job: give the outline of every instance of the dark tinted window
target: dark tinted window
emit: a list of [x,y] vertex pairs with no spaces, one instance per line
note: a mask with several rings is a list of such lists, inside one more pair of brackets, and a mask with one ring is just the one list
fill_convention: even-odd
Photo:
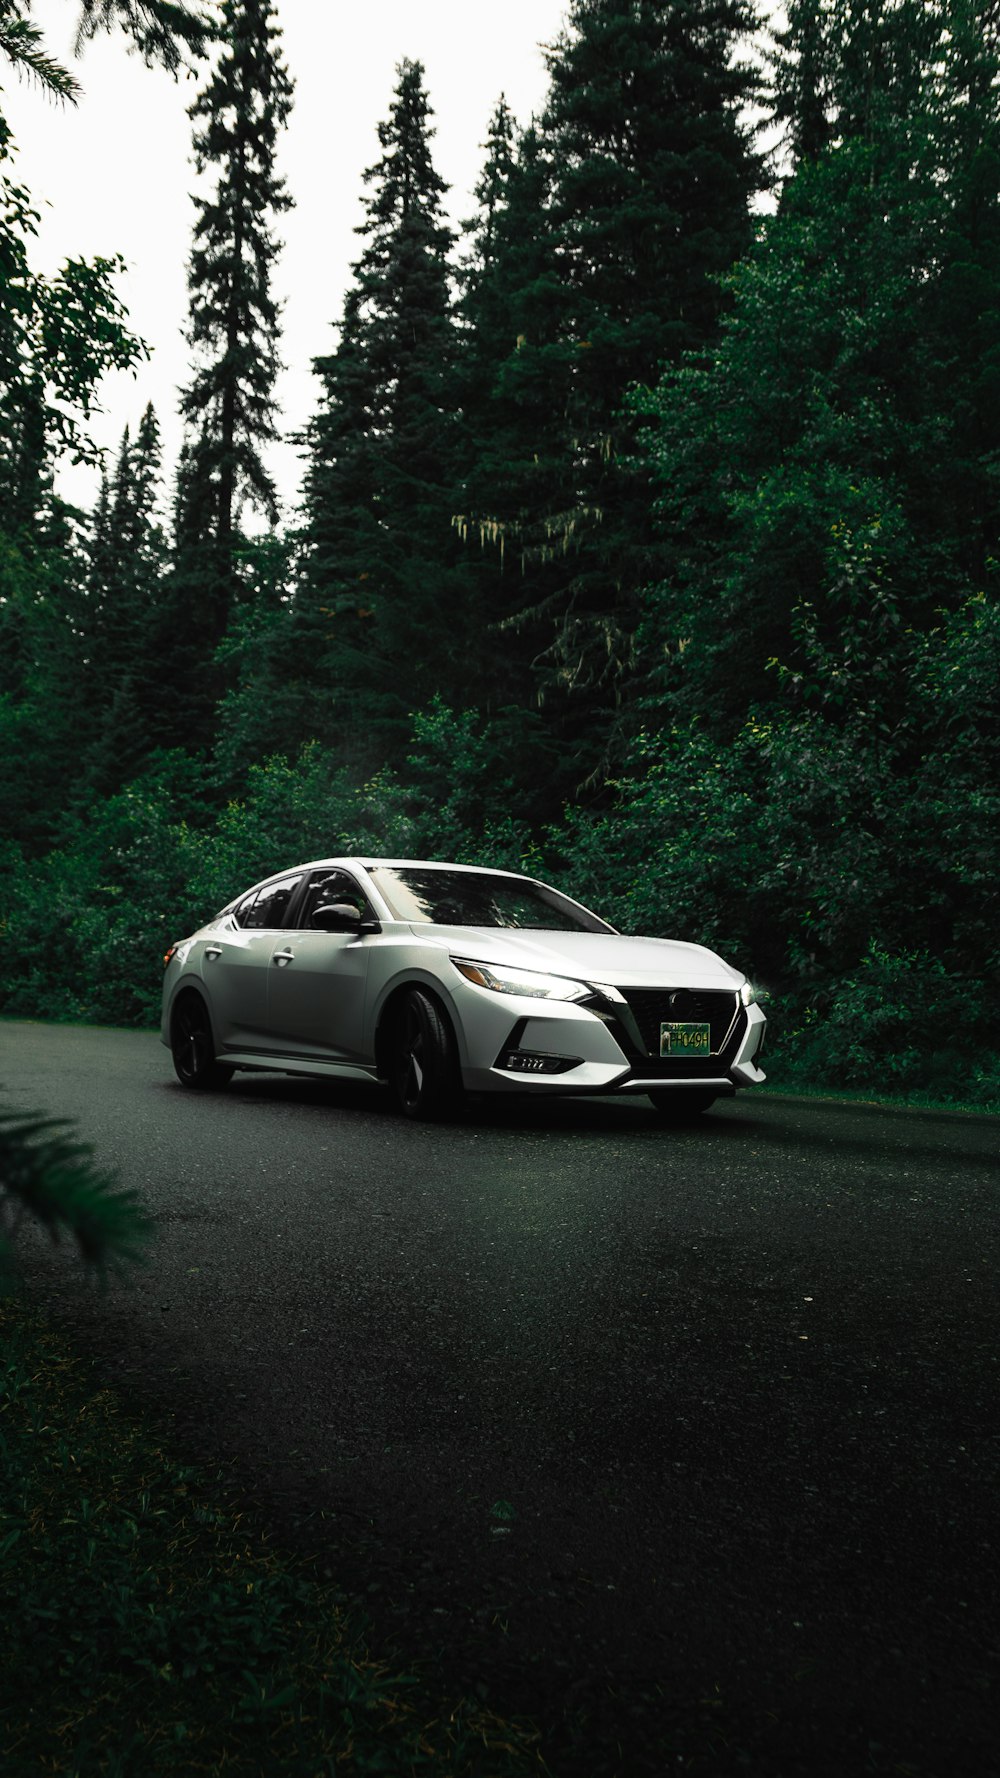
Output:
[[310,928],[313,911],[319,906],[335,904],[347,904],[354,907],[364,916],[371,915],[373,911],[369,902],[355,879],[342,869],[318,870],[311,876],[296,916],[296,923],[299,928]]
[[478,927],[516,927],[525,929],[612,932],[612,927],[546,885],[524,878],[499,876],[488,872],[451,871],[446,868],[373,867],[371,875],[397,919],[415,922]]
[[277,928],[282,925],[284,914],[292,895],[300,880],[299,875],[262,887],[249,905],[245,902],[236,909],[236,917],[243,928]]

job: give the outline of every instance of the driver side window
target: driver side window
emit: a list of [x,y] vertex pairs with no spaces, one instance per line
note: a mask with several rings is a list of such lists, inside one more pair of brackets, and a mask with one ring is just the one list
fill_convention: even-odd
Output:
[[311,929],[313,925],[312,914],[317,907],[340,903],[351,905],[364,917],[371,917],[373,913],[371,905],[355,879],[341,869],[315,871],[308,884],[298,911],[297,924],[300,929]]

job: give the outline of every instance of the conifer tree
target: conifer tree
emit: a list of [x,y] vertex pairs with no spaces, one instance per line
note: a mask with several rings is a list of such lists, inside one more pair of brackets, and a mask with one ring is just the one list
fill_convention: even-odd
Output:
[[293,202],[276,170],[277,138],[290,113],[292,86],[281,58],[272,0],[224,0],[222,11],[223,50],[214,74],[193,105],[195,166],[199,174],[218,173],[213,194],[195,199],[198,214],[189,269],[190,336],[197,367],[180,403],[188,428],[188,448],[178,494],[178,571],[196,599],[209,604],[201,626],[216,643],[223,635],[234,590],[234,536],[239,512],[244,501],[276,523],[278,499],[263,454],[277,436],[273,389],[278,368],[279,312],[270,284],[279,249],[272,224]]
[[388,120],[378,126],[382,156],[366,173],[366,217],[358,230],[365,243],[345,305],[337,350],[314,365],[323,385],[320,405],[308,431],[304,537],[305,567],[294,616],[296,656],[315,689],[309,733],[350,746],[363,733],[366,745],[384,749],[408,731],[408,712],[439,690],[450,691],[462,650],[458,551],[451,526],[454,443],[453,336],[448,257],[453,238],[441,211],[445,188],[431,157],[432,115],[420,63],[402,62]]
[[468,242],[464,258],[464,285],[461,309],[463,317],[471,311],[474,318],[480,347],[487,324],[483,309],[475,300],[489,285],[498,260],[500,226],[509,202],[509,185],[516,164],[515,121],[502,94],[489,123],[485,145],[486,160],[473,192],[479,204],[476,214],[461,225]]
[[531,711],[538,699],[537,634],[529,614],[558,600],[565,576],[561,552],[531,545],[537,536],[549,537],[552,515],[573,501],[573,459],[567,447],[565,420],[571,363],[556,352],[564,300],[550,213],[553,168],[535,124],[521,132],[511,154],[495,123],[488,146],[488,158],[477,190],[493,206],[487,220],[470,226],[473,251],[464,270],[460,362],[464,436],[456,522],[467,548],[482,632],[476,657],[475,705],[490,713],[510,705]]
[[[601,765],[630,676],[640,588],[653,576],[655,559],[644,476],[629,466],[635,430],[625,406],[629,385],[654,382],[661,366],[713,339],[724,299],[717,281],[753,238],[748,200],[761,183],[760,163],[739,113],[754,90],[754,76],[735,59],[738,42],[753,20],[742,0],[573,0],[567,28],[548,55],[551,86],[540,135],[541,159],[550,183],[536,227],[536,263],[524,291],[532,317],[508,342],[493,385],[504,401],[527,403],[517,473],[496,477],[492,507],[471,507],[471,520],[493,521],[522,577],[503,622],[521,637],[521,659],[531,662],[537,690],[561,726],[576,781]],[[538,395],[548,389],[541,452],[528,436],[537,420]]]
[[772,73],[771,108],[773,119],[783,126],[785,147],[793,165],[814,158],[829,144],[832,133],[832,56],[830,0],[787,0],[784,26],[772,33],[768,59]]
[[735,277],[735,303],[718,348],[703,362],[668,374],[650,406],[656,423],[648,438],[670,569],[649,600],[648,657],[660,698],[730,735],[748,713],[786,700],[815,703],[836,724],[863,710],[873,732],[886,739],[903,720],[908,694],[899,641],[928,631],[972,594],[994,596],[1000,543],[994,476],[1000,445],[996,398],[1000,271],[1000,76],[995,9],[987,5],[859,4],[840,0],[829,6],[831,139],[823,152],[799,162],[753,254]]
[[145,757],[161,732],[163,688],[160,622],[160,602],[167,561],[167,546],[159,514],[161,459],[159,426],[151,403],[143,413],[134,443],[126,427],[112,481],[103,478],[93,524],[89,561],[87,610],[82,641],[87,663],[81,689],[93,740],[87,763],[88,787],[98,793],[116,789]]

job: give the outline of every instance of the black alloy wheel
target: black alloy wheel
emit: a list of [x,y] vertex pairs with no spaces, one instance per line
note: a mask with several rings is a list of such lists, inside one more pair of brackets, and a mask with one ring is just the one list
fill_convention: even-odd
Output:
[[171,1028],[171,1051],[177,1077],[184,1087],[204,1090],[225,1086],[232,1078],[234,1068],[216,1061],[211,1026],[207,1009],[198,995],[191,993],[180,1000],[174,1011]]
[[693,1120],[709,1109],[719,1095],[708,1089],[665,1089],[653,1091],[648,1094],[657,1113],[666,1121],[677,1123]]
[[434,1001],[419,989],[412,989],[400,1007],[391,1039],[389,1057],[389,1081],[397,1107],[402,1114],[413,1119],[431,1119],[444,1116],[458,1104],[461,1088],[453,1035]]

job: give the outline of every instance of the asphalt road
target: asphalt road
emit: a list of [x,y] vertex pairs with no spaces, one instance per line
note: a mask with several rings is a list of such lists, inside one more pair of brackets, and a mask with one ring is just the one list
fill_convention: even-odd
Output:
[[153,1266],[103,1297],[83,1283],[76,1259],[29,1234],[23,1248],[32,1279],[110,1378],[165,1415],[184,1454],[224,1465],[289,1546],[310,1550],[369,1615],[373,1640],[503,1713],[536,1716],[554,1778],[657,1778],[666,1773],[996,1778],[998,1638],[998,1123],[745,1095],[683,1131],[663,1127],[644,1100],[470,1109],[451,1126],[405,1125],[374,1090],[242,1075],[219,1096],[187,1094],[174,1081],[167,1052],[148,1033],[0,1023],[0,1075],[10,1103],[72,1116],[125,1182],[138,1185],[161,1225]]

